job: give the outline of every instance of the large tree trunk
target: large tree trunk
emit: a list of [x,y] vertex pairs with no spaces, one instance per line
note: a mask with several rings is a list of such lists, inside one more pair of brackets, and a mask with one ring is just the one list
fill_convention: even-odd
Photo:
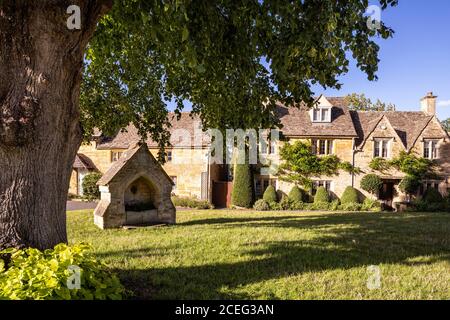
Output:
[[[64,1],[48,0],[4,0],[0,5],[0,249],[10,247],[34,247],[42,249],[50,248],[61,242],[67,242],[65,213],[67,194],[73,161],[81,141],[81,128],[79,122],[79,96],[84,50],[95,28],[98,18],[112,5],[111,1],[89,0]],[[66,23],[68,16],[66,9],[73,4],[80,6],[82,19],[81,30],[69,30]]]

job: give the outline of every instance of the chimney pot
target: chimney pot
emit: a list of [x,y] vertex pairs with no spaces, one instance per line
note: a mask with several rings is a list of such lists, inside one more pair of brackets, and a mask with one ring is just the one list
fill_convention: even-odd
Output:
[[437,96],[434,96],[432,92],[430,90],[424,98],[421,99],[421,111],[428,115],[435,115],[436,113],[436,100]]

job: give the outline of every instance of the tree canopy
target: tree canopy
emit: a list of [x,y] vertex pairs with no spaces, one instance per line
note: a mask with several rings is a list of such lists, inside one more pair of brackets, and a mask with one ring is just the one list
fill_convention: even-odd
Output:
[[346,96],[346,100],[351,110],[370,111],[395,111],[396,109],[395,104],[382,102],[379,98],[376,102],[373,102],[363,94],[352,93],[352,94]]
[[[87,137],[95,126],[109,135],[133,122],[143,137],[148,133],[163,147],[168,141],[167,101],[175,101],[177,114],[183,109],[183,101],[191,101],[193,113],[199,115],[204,126],[210,128],[247,128],[270,127],[278,124],[274,113],[276,100],[312,102],[311,84],[319,84],[325,87],[340,88],[338,77],[348,71],[349,62],[346,54],[351,52],[358,66],[370,80],[376,79],[379,46],[373,41],[373,37],[389,38],[394,32],[381,22],[378,29],[369,28],[365,12],[368,6],[368,0],[336,1],[332,0],[282,1],[275,0],[255,1],[217,0],[200,1],[182,0],[173,1],[115,0],[111,11],[101,19],[86,54],[81,102],[82,126]],[[382,9],[398,4],[397,0],[379,0]]]

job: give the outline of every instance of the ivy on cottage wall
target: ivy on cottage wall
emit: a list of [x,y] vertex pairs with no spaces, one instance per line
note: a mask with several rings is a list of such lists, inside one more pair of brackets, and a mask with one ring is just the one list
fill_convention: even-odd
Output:
[[340,169],[350,173],[359,173],[361,169],[354,167],[351,163],[342,161],[335,155],[319,156],[311,152],[311,144],[301,141],[297,141],[291,144],[289,143],[284,144],[280,151],[280,156],[282,161],[277,174],[281,180],[293,183],[300,185],[308,189],[312,188],[312,177],[329,176],[333,176],[338,174]]
[[395,168],[406,175],[399,185],[401,191],[407,194],[412,194],[416,192],[424,179],[436,177],[435,170],[435,161],[417,156],[414,154],[403,151],[398,156],[390,160],[379,158],[374,158],[369,165],[372,170],[380,172],[384,172]]

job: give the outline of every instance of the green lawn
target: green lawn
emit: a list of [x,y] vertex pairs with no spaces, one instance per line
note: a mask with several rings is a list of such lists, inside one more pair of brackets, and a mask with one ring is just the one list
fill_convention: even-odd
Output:
[[[100,230],[92,224],[92,211],[68,212],[68,227],[70,243],[89,242],[95,247],[95,255],[109,264],[119,275],[126,287],[134,292],[136,298],[155,299],[371,299],[450,299],[450,213],[411,213],[405,214],[381,213],[360,213],[356,214],[272,212],[263,213],[215,210],[217,211],[180,211],[177,215],[178,225],[169,227],[152,227],[133,230]],[[381,267],[381,289],[367,290],[367,279],[371,275],[366,268],[371,264]]]

